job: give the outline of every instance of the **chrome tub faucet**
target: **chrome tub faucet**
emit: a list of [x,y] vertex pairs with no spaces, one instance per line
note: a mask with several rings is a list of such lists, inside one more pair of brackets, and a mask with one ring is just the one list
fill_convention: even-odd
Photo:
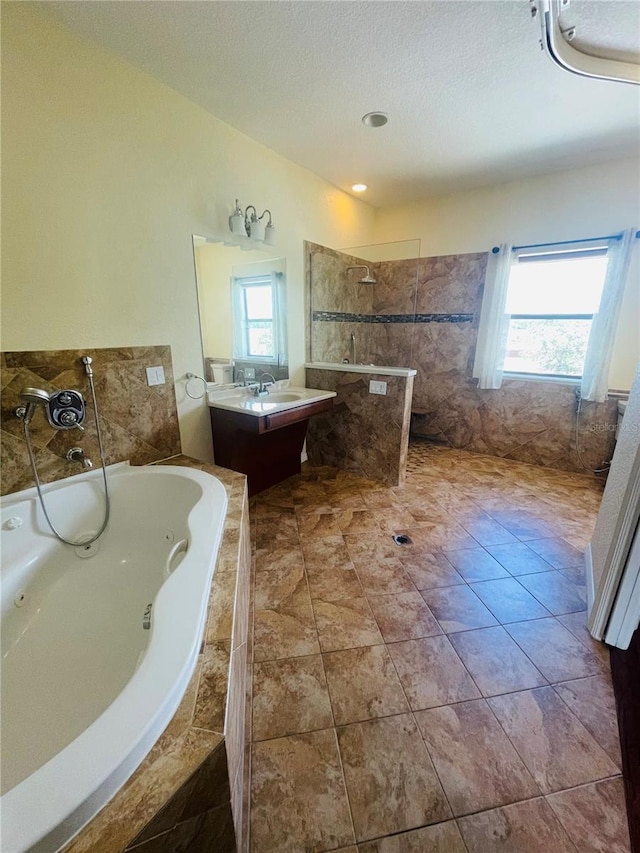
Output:
[[85,470],[93,468],[93,462],[87,457],[86,457],[83,449],[79,447],[71,447],[66,454],[66,459],[71,462],[79,462]]

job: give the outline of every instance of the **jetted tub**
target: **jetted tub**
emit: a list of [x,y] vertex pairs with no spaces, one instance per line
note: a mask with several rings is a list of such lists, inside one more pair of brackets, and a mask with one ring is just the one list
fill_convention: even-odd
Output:
[[[62,544],[49,531],[33,488],[2,499],[2,774],[0,850],[4,853],[57,851],[102,808],[138,766],[176,711],[195,666],[205,624],[210,587],[227,507],[226,491],[217,479],[200,471],[175,466],[134,467],[124,462],[107,468],[111,499],[111,518],[106,531],[93,546],[76,548]],[[63,536],[76,541],[100,529],[104,503],[102,472],[98,469],[43,488],[50,517]]]

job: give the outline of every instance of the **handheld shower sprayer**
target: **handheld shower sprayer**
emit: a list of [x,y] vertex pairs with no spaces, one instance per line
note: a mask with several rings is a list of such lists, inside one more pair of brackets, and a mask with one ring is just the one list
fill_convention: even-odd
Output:
[[20,392],[19,396],[26,405],[18,408],[15,413],[28,426],[31,422],[38,406],[43,406],[48,423],[55,429],[65,430],[76,429],[84,432],[83,422],[85,417],[85,402],[80,392],[69,389],[50,393],[41,389],[26,387]]
[[25,387],[19,394],[20,399],[27,405],[23,407],[24,411],[22,418],[25,424],[30,423],[39,405],[48,405],[50,401],[50,396],[48,392],[44,390],[30,387]]
[[[85,547],[96,541],[106,529],[110,515],[110,499],[106,471],[106,460],[95,388],[91,357],[85,355],[82,360],[89,385],[93,404],[93,412],[102,468],[105,504],[103,520],[100,527],[94,534],[77,541],[64,537],[53,524],[47,510],[33,450],[30,432],[30,424],[39,405],[43,407],[49,425],[56,430],[64,430],[78,429],[84,432],[83,422],[86,414],[85,402],[81,392],[73,389],[63,389],[50,393],[44,390],[30,387],[23,388],[19,395],[20,400],[25,404],[16,409],[15,415],[23,421],[25,440],[39,500],[43,514],[52,532],[58,540],[73,547]],[[84,468],[92,467],[91,461],[86,457],[82,448],[74,447],[66,453],[66,459],[71,462],[80,462]]]

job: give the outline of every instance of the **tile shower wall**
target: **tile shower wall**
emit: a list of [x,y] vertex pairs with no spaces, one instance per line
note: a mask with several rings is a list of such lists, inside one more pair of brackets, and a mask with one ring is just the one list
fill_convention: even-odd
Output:
[[[309,422],[307,437],[307,452],[311,465],[330,465],[393,486],[403,485],[405,477],[413,377],[400,377],[333,370],[306,368],[306,383],[308,387],[337,391],[333,411],[313,418]],[[372,395],[369,391],[369,380],[386,382],[387,395]]]
[[[50,427],[42,411],[37,411],[31,423],[31,434],[40,479],[45,483],[80,473],[79,464],[66,462],[65,454],[72,445],[80,445],[95,464],[99,464],[99,452],[89,385],[80,358],[85,355],[92,356],[101,427],[108,464],[128,460],[133,464],[145,464],[179,453],[181,449],[174,386],[170,346],[97,349],[58,351],[9,352],[1,354],[2,419],[1,434],[2,495],[33,486],[33,478],[21,421],[15,417],[15,409],[22,404],[18,392],[29,385],[51,392],[65,388],[81,390],[87,402],[85,430],[56,431]],[[145,367],[162,365],[166,384],[151,387],[147,385]]]
[[[331,300],[345,281],[344,270],[354,259],[319,246],[311,246],[310,265],[313,315],[311,333],[312,356],[315,361],[340,361],[349,355],[349,333],[354,332],[360,345],[358,362],[416,368],[412,409],[412,432],[449,446],[570,471],[584,471],[576,451],[576,402],[575,385],[545,381],[505,379],[500,390],[479,390],[472,374],[487,258],[486,252],[374,263],[369,265],[378,283],[367,290],[368,303],[362,307],[339,295],[334,307]],[[599,468],[613,453],[616,417],[616,400],[609,400],[601,404],[583,403],[580,421],[579,442],[583,463],[590,469]],[[325,320],[327,312],[333,312],[331,321]]]
[[306,338],[310,343],[309,360],[339,363],[346,359],[351,360],[351,334],[355,333],[359,352],[356,361],[365,361],[368,354],[368,325],[362,321],[362,316],[371,316],[373,309],[373,287],[369,285],[359,285],[358,280],[365,271],[346,272],[349,266],[366,264],[371,268],[377,266],[359,258],[307,242],[305,246],[307,266],[307,279],[311,284],[309,291],[309,305],[311,315],[320,319],[312,319],[310,333]]

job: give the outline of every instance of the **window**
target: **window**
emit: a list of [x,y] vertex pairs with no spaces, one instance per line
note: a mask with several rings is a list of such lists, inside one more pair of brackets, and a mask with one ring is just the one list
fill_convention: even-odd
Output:
[[246,360],[254,359],[263,362],[283,363],[287,360],[279,338],[284,331],[280,320],[279,304],[284,296],[281,272],[272,274],[233,278],[234,300],[234,308],[236,315],[234,326],[234,357]]
[[514,250],[509,275],[506,305],[506,313],[509,317],[506,351],[503,368],[507,373],[575,378],[582,376],[590,331],[594,314],[598,312],[608,264],[607,244],[583,244],[557,246],[525,247]]
[[616,337],[616,331],[637,232],[631,227],[619,234],[577,242],[515,247],[505,244],[493,248],[489,256],[472,374],[480,389],[498,389],[502,387],[503,375],[579,379],[582,399],[601,402],[607,397],[609,375]]

